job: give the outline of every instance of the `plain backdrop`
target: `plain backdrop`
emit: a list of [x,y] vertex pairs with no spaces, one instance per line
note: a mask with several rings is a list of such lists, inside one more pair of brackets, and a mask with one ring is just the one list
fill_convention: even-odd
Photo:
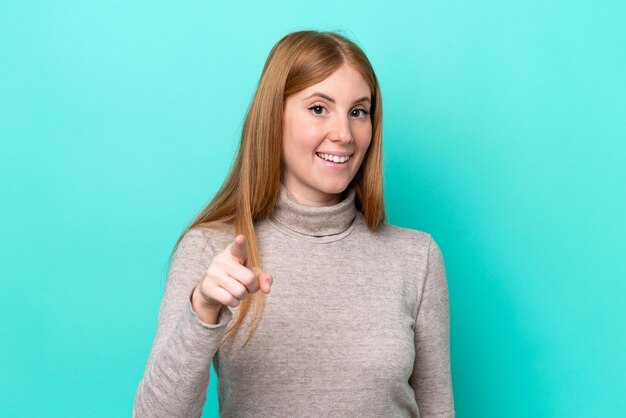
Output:
[[[626,3],[619,1],[359,1],[275,2],[155,1],[0,1],[0,415],[8,417],[129,417],[154,335],[170,252],[181,231],[217,191],[233,159],[245,113],[270,48],[286,33],[300,29],[339,30],[364,48],[380,78],[384,107],[385,195],[390,223],[430,232],[443,250],[448,275],[451,307],[451,353],[457,417],[623,417],[626,410],[625,242],[626,226]],[[217,380],[213,371],[204,416],[217,416]]]

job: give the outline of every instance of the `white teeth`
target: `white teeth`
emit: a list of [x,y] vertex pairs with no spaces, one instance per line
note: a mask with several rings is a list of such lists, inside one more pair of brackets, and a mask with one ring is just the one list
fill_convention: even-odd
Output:
[[337,163],[343,163],[349,160],[350,156],[344,156],[342,157],[334,155],[328,154],[317,153],[317,155],[321,158],[325,160],[330,161]]

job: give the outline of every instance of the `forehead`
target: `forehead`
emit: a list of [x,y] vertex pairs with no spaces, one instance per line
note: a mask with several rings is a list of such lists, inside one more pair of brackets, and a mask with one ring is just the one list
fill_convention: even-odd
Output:
[[344,97],[349,99],[356,97],[370,96],[371,92],[368,84],[359,71],[349,65],[345,64],[340,67],[327,78],[318,83],[308,87],[296,94],[298,96],[305,97],[316,92],[323,93],[330,96]]

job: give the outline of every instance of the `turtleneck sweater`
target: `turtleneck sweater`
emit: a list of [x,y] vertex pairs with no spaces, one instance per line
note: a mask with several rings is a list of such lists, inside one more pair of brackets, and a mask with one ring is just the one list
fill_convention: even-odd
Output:
[[227,327],[237,314],[238,307],[222,306],[215,325],[204,323],[194,313],[190,300],[193,289],[203,277],[213,258],[234,240],[233,230],[218,228],[194,228],[184,234],[173,256],[159,313],[157,331],[143,376],[138,386],[133,413],[133,417],[200,417],[204,406],[212,362],[218,377],[219,414],[223,417],[381,417],[455,417],[450,365],[448,288],[443,256],[432,236],[425,232],[384,224],[372,232],[355,206],[355,191],[348,188],[342,201],[332,206],[312,207],[301,204],[283,186],[271,217],[254,223],[264,270],[272,274],[273,284],[266,298],[263,316],[248,345],[242,347],[252,320],[248,314],[232,340],[222,341]]

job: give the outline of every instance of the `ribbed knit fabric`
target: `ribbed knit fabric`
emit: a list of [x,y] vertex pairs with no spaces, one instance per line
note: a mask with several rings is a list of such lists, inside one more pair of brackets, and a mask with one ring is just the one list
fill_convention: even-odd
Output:
[[137,417],[199,417],[204,405],[212,360],[217,374],[220,417],[454,417],[450,364],[448,291],[444,261],[439,247],[429,234],[386,224],[374,232],[369,230],[361,213],[355,209],[355,191],[349,190],[341,203],[326,207],[310,207],[299,204],[283,186],[272,217],[255,224],[264,268],[274,279],[263,317],[249,344],[241,349],[251,319],[247,316],[233,342],[222,343],[222,337],[239,309],[223,306],[215,326],[201,322],[191,308],[190,295],[215,256],[234,240],[234,234],[223,230],[194,229],[185,234],[174,256],[160,310],[157,332],[143,377],[138,387],[133,414]]

